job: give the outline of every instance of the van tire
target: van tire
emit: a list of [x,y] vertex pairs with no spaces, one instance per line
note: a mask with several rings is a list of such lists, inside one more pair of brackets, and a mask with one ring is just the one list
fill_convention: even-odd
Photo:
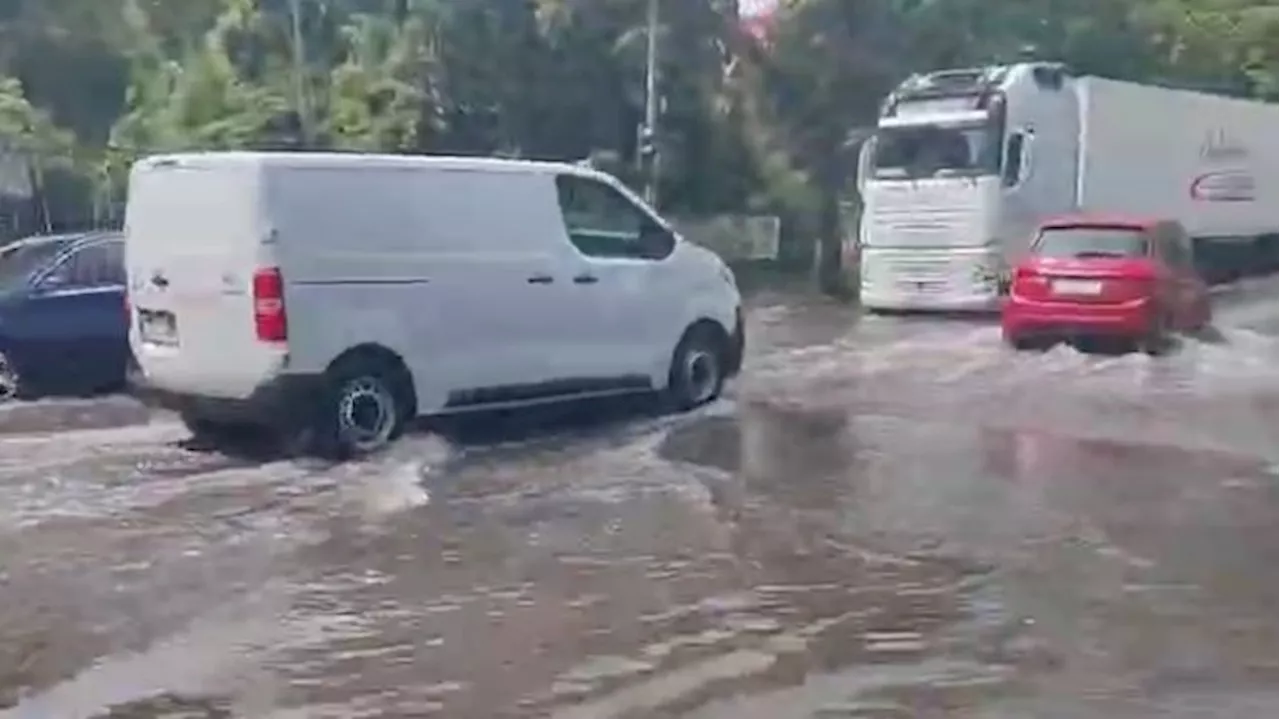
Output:
[[181,421],[191,435],[191,441],[200,448],[219,449],[235,443],[247,434],[243,425],[212,420],[184,412],[180,416]]
[[706,322],[701,322],[693,325],[685,332],[673,353],[665,396],[666,403],[675,411],[686,411],[710,402],[719,397],[726,379],[727,361],[727,340],[717,328]]
[[405,368],[396,361],[374,354],[356,354],[339,360],[326,372],[322,395],[310,431],[309,444],[311,452],[325,458],[340,461],[367,455],[382,450],[401,436],[413,414],[412,383]]

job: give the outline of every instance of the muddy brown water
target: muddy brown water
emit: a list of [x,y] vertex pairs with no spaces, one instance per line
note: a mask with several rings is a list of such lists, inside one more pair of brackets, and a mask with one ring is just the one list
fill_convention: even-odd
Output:
[[239,459],[185,448],[178,424],[119,398],[44,401],[0,410],[0,716],[63,719],[455,717],[831,719],[1063,717],[1264,717],[1277,712],[1277,320],[1274,283],[1223,301],[1218,342],[1185,341],[1170,357],[1092,357],[1065,348],[1021,356],[1003,349],[991,324],[904,317],[858,319],[845,308],[784,298],[758,301],[750,314],[752,349],[746,372],[723,400],[686,416],[660,416],[643,408],[580,407],[537,416],[496,417],[446,434],[414,434],[382,457],[345,466]]

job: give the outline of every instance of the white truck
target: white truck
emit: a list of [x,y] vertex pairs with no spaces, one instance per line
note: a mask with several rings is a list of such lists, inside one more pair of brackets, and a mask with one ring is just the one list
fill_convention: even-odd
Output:
[[1073,77],[1060,63],[1030,63],[936,72],[909,77],[884,102],[874,137],[864,144],[859,157],[858,184],[863,203],[859,240],[861,302],[871,310],[985,310],[997,308],[1008,268],[1026,248],[1036,226],[1048,217],[1080,213],[1167,218],[1180,220],[1196,242],[1197,263],[1211,281],[1275,269],[1277,238],[1277,105],[1091,77]]

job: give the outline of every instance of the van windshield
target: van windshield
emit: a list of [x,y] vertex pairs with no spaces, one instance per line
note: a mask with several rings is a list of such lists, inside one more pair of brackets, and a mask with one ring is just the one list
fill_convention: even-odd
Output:
[[71,240],[52,240],[16,244],[0,248],[0,291],[7,292],[21,288],[30,280],[32,275],[54,259],[69,246]]
[[1145,232],[1136,228],[1104,227],[1065,227],[1061,228],[1049,228],[1042,231],[1033,250],[1036,255],[1053,258],[1074,258],[1083,259],[1092,257],[1111,258],[1132,258],[1147,256],[1149,240]]

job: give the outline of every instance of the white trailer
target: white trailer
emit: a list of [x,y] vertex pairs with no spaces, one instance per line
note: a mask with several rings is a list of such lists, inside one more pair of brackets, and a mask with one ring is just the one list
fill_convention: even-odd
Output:
[[1197,257],[1207,275],[1217,279],[1276,265],[1278,112],[1276,105],[1095,78],[1074,78],[1060,64],[1024,63],[1016,65],[945,71],[910,77],[885,102],[875,137],[862,148],[858,179],[864,205],[860,233],[860,276],[863,305],[873,309],[992,309],[998,305],[1007,269],[1026,248],[1036,224],[1051,216],[1082,212],[1177,218],[1197,240]]

